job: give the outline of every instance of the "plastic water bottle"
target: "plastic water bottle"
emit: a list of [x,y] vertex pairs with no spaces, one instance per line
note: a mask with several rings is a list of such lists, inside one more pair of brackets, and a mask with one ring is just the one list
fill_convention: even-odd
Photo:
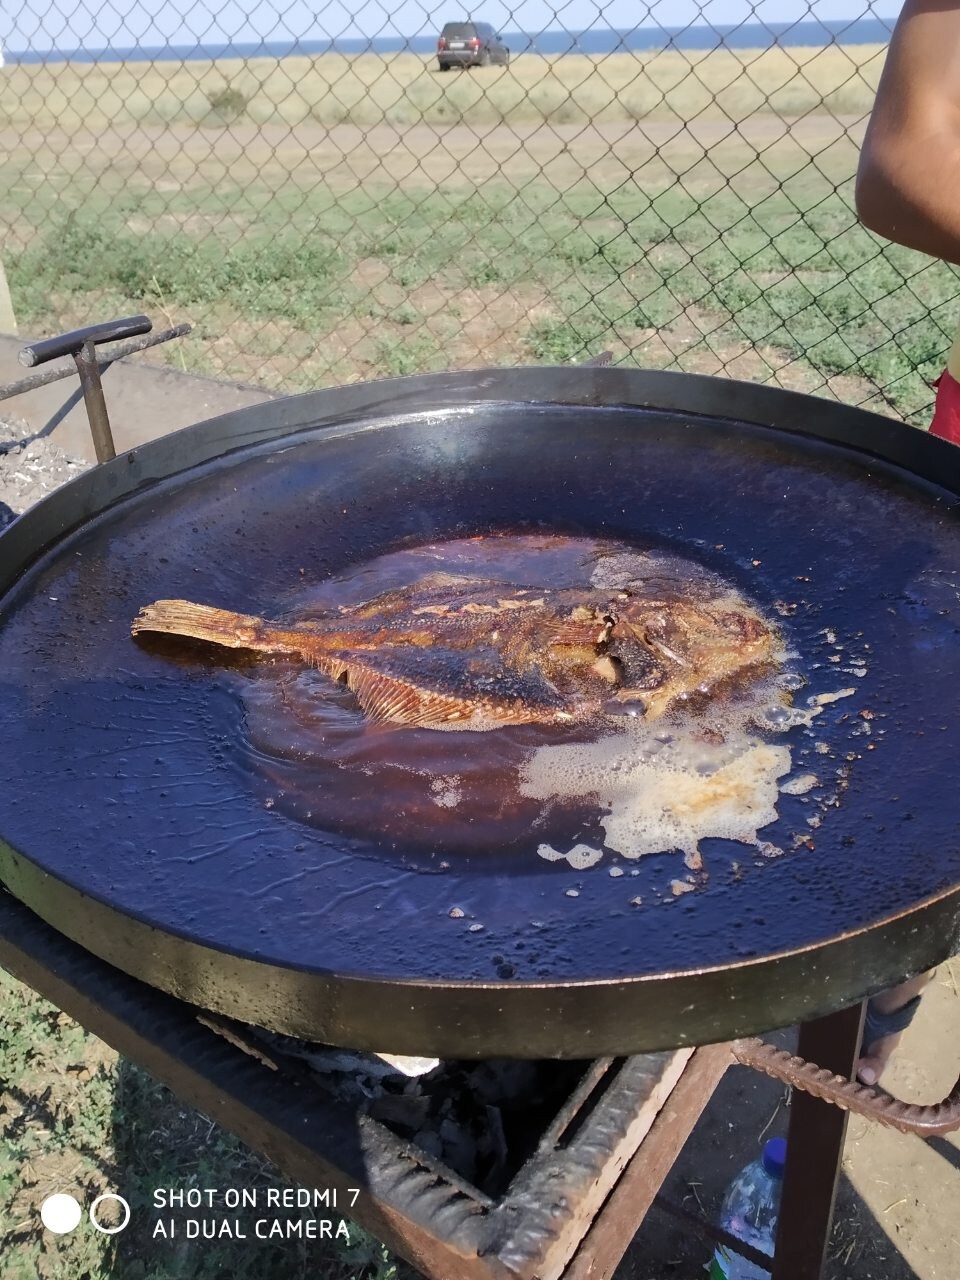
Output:
[[[772,1256],[774,1252],[777,1222],[786,1154],[786,1141],[781,1138],[772,1138],[765,1143],[761,1157],[748,1165],[736,1176],[727,1189],[722,1206],[720,1226],[741,1241]],[[770,1271],[758,1266],[723,1246],[718,1244],[710,1268],[710,1280],[769,1280]]]

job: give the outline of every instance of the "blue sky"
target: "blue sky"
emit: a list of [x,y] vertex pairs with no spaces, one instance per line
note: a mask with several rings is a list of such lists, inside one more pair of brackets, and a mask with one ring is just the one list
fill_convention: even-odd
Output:
[[446,19],[469,15],[489,21],[502,30],[538,31],[562,27],[575,32],[601,24],[620,29],[643,25],[683,26],[689,23],[733,24],[748,21],[787,22],[812,18],[847,19],[861,16],[894,17],[900,6],[892,0],[782,0],[655,0],[651,4],[630,0],[554,0],[467,0],[321,0],[274,0],[245,3],[227,0],[88,0],[21,0],[17,13],[0,15],[0,38],[11,50],[117,46],[257,41],[297,38],[369,37],[382,34],[409,36],[434,30]]

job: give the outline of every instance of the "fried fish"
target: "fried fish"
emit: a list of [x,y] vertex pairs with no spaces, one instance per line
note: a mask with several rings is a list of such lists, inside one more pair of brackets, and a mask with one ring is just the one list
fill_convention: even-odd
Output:
[[369,719],[435,729],[486,730],[508,725],[580,722],[626,706],[651,720],[690,696],[708,697],[737,679],[752,678],[773,661],[777,637],[758,612],[733,591],[705,590],[701,581],[686,588],[678,580],[654,580],[621,590],[520,588],[490,579],[462,577],[440,572],[356,606],[347,606],[310,619],[274,621],[183,600],[159,600],[144,607],[132,624],[132,634],[161,633],[302,661],[348,687]]

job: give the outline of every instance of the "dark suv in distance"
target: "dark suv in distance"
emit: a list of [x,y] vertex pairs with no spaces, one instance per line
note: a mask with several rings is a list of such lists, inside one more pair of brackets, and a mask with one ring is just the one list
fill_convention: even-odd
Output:
[[490,24],[477,22],[448,22],[444,27],[438,40],[437,53],[440,71],[448,71],[452,66],[467,67],[489,65],[493,63],[509,64],[510,51]]

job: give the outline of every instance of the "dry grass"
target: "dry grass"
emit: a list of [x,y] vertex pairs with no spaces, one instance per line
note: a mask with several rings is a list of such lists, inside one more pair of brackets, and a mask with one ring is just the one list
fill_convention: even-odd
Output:
[[304,123],[408,126],[422,121],[430,124],[551,121],[560,124],[658,119],[728,119],[737,123],[760,111],[793,118],[813,111],[860,117],[869,111],[884,55],[882,45],[819,48],[788,48],[611,54],[605,56],[517,57],[510,67],[440,75],[434,59],[412,54],[270,58],[179,63],[15,65],[0,71],[0,125],[43,130],[107,129],[137,122],[221,126],[245,118],[259,125]]

